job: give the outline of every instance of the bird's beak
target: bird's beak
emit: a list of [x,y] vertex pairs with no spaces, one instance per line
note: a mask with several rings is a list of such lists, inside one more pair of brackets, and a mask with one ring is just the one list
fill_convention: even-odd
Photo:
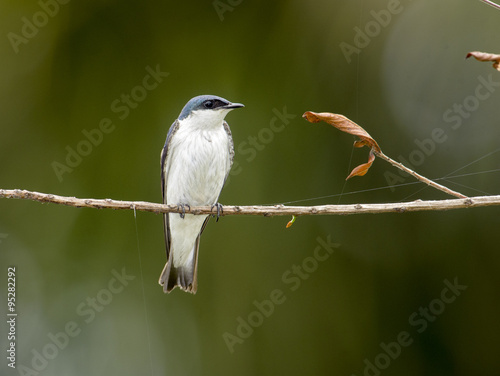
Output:
[[242,104],[238,103],[231,103],[229,104],[228,104],[224,106],[223,107],[223,108],[228,109],[233,109],[237,108],[246,107]]

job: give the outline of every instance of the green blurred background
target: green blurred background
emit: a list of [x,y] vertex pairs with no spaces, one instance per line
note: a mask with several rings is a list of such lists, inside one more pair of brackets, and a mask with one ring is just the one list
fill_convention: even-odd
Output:
[[[419,172],[468,195],[499,194],[500,76],[489,64],[463,59],[468,51],[500,52],[498,29],[500,13],[478,1],[329,1],[114,1],[108,0],[56,3],[49,1],[4,1],[0,6],[0,131],[1,189],[18,188],[78,197],[160,201],[159,155],[170,125],[191,96],[213,93],[247,106],[228,115],[237,152],[232,176],[219,201],[224,204],[269,204],[293,202],[298,205],[410,201],[416,199],[443,199],[448,197],[402,175],[379,159],[365,177],[344,181],[350,170],[367,159],[367,149],[352,150],[353,138],[324,123],[310,124],[300,117],[305,110],[340,113],[359,123],[375,137],[387,155],[407,161]],[[2,198],[0,202],[0,254],[2,287],[7,279],[7,266],[17,267],[17,370],[6,367],[7,325],[2,323],[2,375],[379,375],[499,375],[499,208],[399,214],[301,217],[287,230],[288,217],[229,216],[209,223],[203,235],[199,261],[199,292],[194,296],[177,290],[165,296],[157,282],[165,261],[161,215],[128,211],[81,209]],[[89,150],[84,131],[93,132],[105,118],[114,124]],[[64,164],[69,149],[78,150],[85,154],[57,178],[53,162]],[[325,261],[314,261],[315,250],[324,240],[339,245]],[[165,72],[153,90],[140,89],[149,69]],[[273,118],[284,111],[289,114],[288,123],[277,120],[272,131]],[[2,312],[7,312],[6,288],[0,292]],[[302,278],[289,282],[297,266],[303,267]],[[124,110],[121,95],[135,96]],[[351,54],[343,52],[347,45],[359,49]],[[468,288],[459,290],[446,287],[455,283]],[[281,291],[280,304],[269,302]],[[121,283],[115,273],[131,276]],[[73,337],[62,334],[69,323]],[[429,141],[438,132],[440,141]],[[400,337],[406,346],[394,343]]]

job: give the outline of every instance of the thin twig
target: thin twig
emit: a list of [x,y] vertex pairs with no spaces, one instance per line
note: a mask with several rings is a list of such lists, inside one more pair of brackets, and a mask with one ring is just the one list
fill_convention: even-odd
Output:
[[[481,196],[457,199],[424,201],[420,200],[403,203],[361,204],[339,205],[304,206],[286,206],[282,205],[266,206],[224,206],[221,215],[241,215],[268,216],[333,215],[342,215],[375,213],[400,213],[414,211],[438,211],[454,209],[491,206],[500,206],[500,195],[494,196]],[[31,200],[46,203],[52,203],[76,207],[145,211],[159,213],[179,213],[183,210],[174,205],[166,205],[141,201],[119,201],[108,199],[85,199],[55,195],[16,189],[12,190],[6,190],[0,189],[0,198],[9,198]],[[210,206],[190,207],[190,209],[186,208],[185,212],[196,215],[216,214]]]
[[479,0],[495,8],[500,10],[500,5],[497,4],[492,1],[488,0]]
[[417,179],[425,183],[426,184],[453,196],[460,198],[466,198],[466,196],[458,192],[452,190],[429,179],[423,176],[408,168],[402,164],[395,161],[386,155],[381,151],[372,150],[379,157],[405,172],[413,176]]

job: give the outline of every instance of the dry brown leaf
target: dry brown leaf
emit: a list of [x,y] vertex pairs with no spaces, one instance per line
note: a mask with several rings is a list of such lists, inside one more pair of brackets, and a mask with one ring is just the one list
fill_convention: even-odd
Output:
[[369,158],[367,163],[358,166],[352,170],[352,171],[346,179],[347,180],[354,176],[364,176],[368,171],[375,159],[375,155],[372,150],[371,150],[369,154]]
[[364,142],[363,145],[357,147],[365,146],[369,146],[373,148],[377,151],[380,151],[380,148],[375,140],[360,126],[346,117],[342,115],[338,114],[326,113],[317,113],[308,111],[303,114],[303,116],[305,119],[312,123],[323,121],[333,126],[342,131],[359,137],[360,141]]
[[469,52],[466,56],[466,58],[473,57],[477,60],[480,61],[489,61],[493,62],[493,66],[495,69],[500,71],[500,55],[498,54],[494,54],[476,51],[472,51],[474,52]]
[[308,111],[303,114],[303,118],[312,123],[323,121],[333,126],[342,131],[356,136],[361,139],[354,142],[354,147],[361,147],[366,146],[371,147],[368,162],[358,166],[352,170],[346,180],[354,176],[361,176],[365,175],[375,159],[375,152],[382,152],[376,141],[360,126],[343,115],[328,113],[317,113]]

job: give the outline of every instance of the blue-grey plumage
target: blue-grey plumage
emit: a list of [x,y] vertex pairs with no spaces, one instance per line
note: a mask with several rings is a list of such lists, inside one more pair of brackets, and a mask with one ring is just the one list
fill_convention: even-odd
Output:
[[[161,155],[161,180],[163,203],[177,205],[183,207],[218,204],[218,198],[232,166],[234,154],[234,146],[230,129],[224,119],[228,112],[244,105],[237,103],[232,103],[223,98],[211,95],[201,95],[193,98],[185,105],[178,118],[170,128]],[[178,286],[185,291],[197,293],[197,262],[200,237],[210,217],[206,215],[178,214],[164,214],[164,228],[167,258],[167,262],[158,281],[166,293]]]

